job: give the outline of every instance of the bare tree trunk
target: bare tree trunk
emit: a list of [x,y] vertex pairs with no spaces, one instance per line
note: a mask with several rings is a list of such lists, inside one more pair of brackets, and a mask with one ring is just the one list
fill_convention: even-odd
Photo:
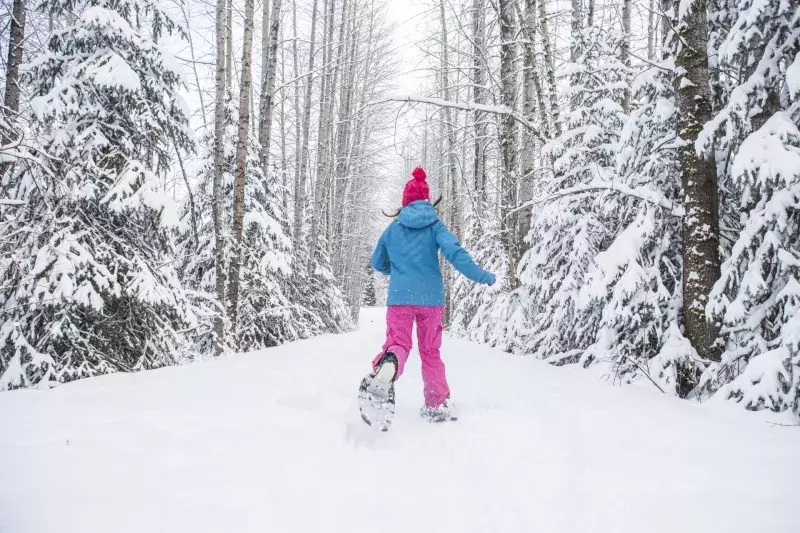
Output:
[[[502,154],[502,167],[500,199],[501,240],[508,257],[508,269],[507,276],[510,287],[516,287],[516,270],[514,246],[514,226],[510,211],[515,207],[515,196],[517,161],[516,130],[515,120],[510,115],[504,115],[501,120],[500,142]],[[515,37],[513,0],[499,0],[498,5],[500,17],[500,28],[501,36],[500,51],[501,86],[502,104],[510,109],[515,108],[516,90],[516,78],[514,70],[515,56]]]
[[[525,71],[523,89],[523,111],[527,120],[531,122],[535,121],[535,113],[537,100],[540,112],[543,112],[544,103],[542,97],[541,86],[536,69],[535,48],[535,0],[525,0],[525,18],[522,26],[526,31],[526,39],[528,43],[525,49]],[[535,137],[526,133],[523,138],[522,157],[522,180],[520,188],[520,200],[523,204],[533,198],[533,178],[535,167]],[[515,248],[517,253],[515,264],[522,257],[522,241],[531,228],[532,218],[532,209],[526,208],[518,213],[518,241]],[[542,116],[543,124],[546,128],[546,117]]]
[[[344,30],[347,24],[354,31],[354,21],[346,23],[343,17],[339,38],[341,63],[343,68],[343,82],[340,94],[338,125],[336,134],[335,163],[334,171],[336,200],[335,205],[337,258],[341,258],[344,252],[342,244],[345,225],[345,210],[349,180],[347,175],[350,168],[350,159],[352,155],[352,150],[348,150],[352,125],[350,114],[349,96],[352,90],[355,68],[355,59],[351,54],[355,52],[355,47],[345,40]],[[371,57],[372,43],[372,25],[374,21],[374,12],[370,12],[370,26],[368,38],[367,63]],[[364,89],[362,93],[361,108],[366,102],[366,93],[369,76],[369,67],[368,62],[364,72]],[[356,35],[348,34],[348,40],[354,44],[357,39]],[[359,141],[359,132],[355,133],[354,148]]]
[[[443,118],[444,140],[446,144],[446,172],[442,173],[441,183],[446,191],[444,195],[448,197],[449,226],[454,235],[460,238],[459,215],[457,188],[457,181],[458,163],[452,110],[448,108],[443,108]],[[450,88],[451,80],[449,68],[450,61],[449,52],[449,44],[444,0],[440,0],[439,4],[442,53],[441,62],[441,73],[442,94],[445,101],[451,101],[451,95]],[[452,269],[448,267],[444,272],[445,298],[445,309],[444,322],[449,326],[452,313]]]
[[197,67],[197,62],[193,43],[192,34],[190,30],[190,16],[187,12],[187,7],[185,3],[180,3],[180,7],[183,15],[184,22],[186,29],[187,41],[188,41],[193,72],[197,89],[199,99],[204,130],[208,130],[208,125],[202,87],[200,83],[199,75]]
[[[284,92],[280,102],[280,136],[282,187],[282,205],[285,211],[287,203],[287,190],[288,162],[286,138],[287,136],[286,123],[287,119],[286,110],[286,101],[287,97]],[[285,83],[286,79],[285,64],[285,47],[281,47],[281,83]]]
[[678,135],[684,143],[679,151],[683,174],[684,204],[686,214],[683,219],[683,299],[686,336],[703,359],[719,361],[721,349],[715,345],[718,334],[718,327],[706,318],[705,310],[709,292],[720,275],[720,264],[718,247],[717,182],[715,161],[712,154],[697,154],[695,142],[703,126],[711,119],[712,113],[709,97],[708,47],[706,0],[695,0],[678,25],[678,50],[676,58],[676,83],[678,115]]
[[4,98],[4,105],[13,115],[19,111],[20,97],[19,74],[19,67],[22,62],[24,37],[26,17],[26,9],[24,0],[13,0],[11,24],[6,72],[6,84]]
[[325,27],[327,31],[323,33],[323,65],[325,72],[321,78],[320,109],[317,150],[317,167],[314,194],[314,201],[310,239],[309,256],[309,268],[315,259],[319,228],[322,219],[323,201],[327,187],[328,169],[328,157],[330,150],[329,142],[331,131],[330,126],[334,97],[336,89],[336,80],[331,78],[339,71],[329,67],[328,63],[332,62],[333,51],[332,46],[333,37],[335,0],[325,0],[326,13],[325,18]]
[[[580,44],[581,40],[582,20],[582,4],[581,0],[571,0],[572,10],[570,45],[570,60],[573,64],[577,63],[582,48]],[[580,102],[580,94],[576,91],[572,96],[570,100],[570,108],[573,112],[577,108]]]
[[[473,56],[473,99],[478,104],[484,104],[484,87],[486,83],[485,62],[486,53],[485,48],[485,25],[484,0],[473,0],[473,22],[472,26]],[[473,113],[473,118],[475,131],[473,181],[478,198],[483,199],[485,194],[486,168],[486,157],[485,153],[486,139],[486,127],[484,123],[484,113],[476,109]]]
[[303,212],[302,190],[298,191],[298,188],[303,188],[306,182],[309,156],[310,119],[311,113],[313,81],[313,74],[315,59],[315,47],[317,15],[318,0],[313,0],[310,43],[308,72],[309,70],[309,74],[306,83],[306,87],[303,111],[303,135],[301,147],[302,154],[300,161],[299,183],[296,184],[295,195],[296,202],[295,209],[295,218],[294,239],[296,246],[299,245],[301,235]]
[[[524,105],[524,112],[527,120],[530,124],[535,123],[534,108],[538,107],[544,136],[549,139],[550,132],[541,81],[536,64],[536,13],[535,0],[524,0],[525,6],[525,15],[521,13],[517,5],[516,10],[521,21],[521,27],[527,41],[525,47],[525,58],[524,62],[525,68],[524,91],[530,91],[530,102]],[[526,105],[530,105],[530,114],[528,110]]]
[[545,58],[548,84],[548,93],[550,104],[550,113],[553,125],[553,132],[555,137],[561,136],[562,129],[557,96],[557,89],[555,72],[554,55],[552,50],[545,4],[545,0],[538,0],[539,26],[542,36],[543,50]]
[[215,276],[216,294],[219,307],[217,316],[214,323],[214,350],[216,355],[220,355],[225,344],[224,333],[224,313],[226,281],[224,249],[224,232],[222,216],[222,177],[224,169],[225,98],[226,84],[226,56],[225,0],[218,0],[216,10],[216,36],[217,40],[216,57],[215,127],[212,213],[214,223],[215,243]]
[[655,23],[655,0],[649,0],[648,20],[647,37],[647,59],[651,61],[655,58],[655,51],[654,47],[656,26]]
[[[446,130],[447,146],[448,170],[450,193],[451,230],[456,237],[461,237],[459,200],[457,191],[458,173],[458,156],[456,150],[456,135],[453,122],[453,114],[450,108],[443,109]],[[443,96],[446,101],[450,101],[450,71],[449,44],[444,0],[439,0],[442,49],[442,64]]]
[[199,248],[198,212],[197,212],[194,194],[185,167],[178,145],[175,143],[173,137],[173,143],[181,172],[187,191],[187,195],[189,200],[194,246],[196,252]]
[[[623,0],[622,24],[623,34],[623,39],[621,47],[621,59],[624,65],[629,68],[631,67],[630,54],[631,24],[631,0]],[[624,90],[623,102],[622,104],[623,110],[626,115],[630,114],[631,96],[630,88],[629,87]]]
[[280,13],[282,0],[273,0],[271,22],[268,39],[269,43],[267,57],[264,61],[266,68],[261,95],[259,113],[260,118],[259,131],[259,142],[261,146],[260,160],[266,188],[269,174],[269,162],[271,142],[272,118],[274,103],[274,91],[276,72],[278,38],[280,31]]
[[226,28],[226,46],[225,50],[226,60],[226,73],[227,77],[226,82],[226,88],[232,91],[233,73],[235,69],[233,62],[233,0],[228,0],[227,5]]
[[667,42],[667,37],[671,29],[671,22],[669,18],[666,14],[672,8],[673,0],[660,0],[661,4],[661,10],[662,14],[661,19],[661,43],[662,59],[666,59],[671,52]]
[[[262,13],[261,56],[261,77],[260,84],[263,89],[266,81],[268,65],[270,40],[269,36],[270,28],[270,11],[269,13],[270,0],[262,0]],[[263,120],[260,116],[258,120]],[[263,100],[263,96],[261,96],[261,100]]]
[[304,185],[300,178],[300,162],[302,157],[301,134],[301,119],[300,90],[299,81],[300,77],[299,62],[299,56],[297,44],[298,39],[297,24],[297,1],[293,0],[292,5],[292,23],[293,33],[292,46],[293,56],[294,98],[293,100],[295,132],[295,155],[293,203],[294,203],[293,220],[293,243],[296,250],[299,243],[300,233],[302,226],[303,201]]
[[591,28],[594,24],[594,16],[595,0],[588,0],[587,11],[587,28]]
[[236,164],[234,180],[233,231],[234,246],[229,269],[228,309],[232,332],[236,333],[237,327],[238,303],[243,230],[245,177],[248,145],[250,110],[250,101],[252,77],[252,43],[254,11],[254,0],[245,0],[244,39],[242,57],[242,72],[239,103],[239,113],[238,136],[236,150]]

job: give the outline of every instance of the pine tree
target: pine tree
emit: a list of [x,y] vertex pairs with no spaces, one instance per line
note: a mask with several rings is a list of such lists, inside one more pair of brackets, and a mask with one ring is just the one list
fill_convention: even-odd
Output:
[[792,410],[800,414],[800,323],[797,318],[800,301],[800,202],[800,67],[800,14],[787,3],[776,0],[761,2],[747,0],[734,5],[722,1],[714,13],[713,21],[717,21],[718,70],[734,68],[744,73],[741,81],[733,85],[718,85],[719,112],[706,125],[698,140],[699,145],[727,155],[720,182],[720,190],[730,222],[724,225],[731,244],[723,248],[726,253],[720,278],[715,285],[706,312],[721,323],[724,348],[720,364],[710,367],[708,375],[709,388],[723,387],[718,394],[740,402],[748,409]]
[[613,53],[615,46],[614,39],[597,28],[587,28],[576,33],[575,63],[568,65],[571,76],[568,94],[574,106],[564,132],[547,148],[552,157],[555,176],[545,184],[546,202],[536,214],[530,234],[531,246],[519,265],[520,279],[529,293],[522,299],[531,307],[532,325],[526,350],[541,358],[547,358],[555,363],[576,362],[585,357],[584,364],[592,362],[592,353],[583,353],[593,342],[601,317],[598,307],[579,309],[579,295],[595,257],[608,245],[610,236],[606,216],[618,200],[614,195],[605,194],[615,180],[616,160],[620,134],[625,118],[621,105],[627,86],[628,70]]
[[161,177],[170,167],[169,141],[184,151],[191,148],[186,109],[178,93],[181,82],[178,63],[155,44],[160,38],[180,31],[161,4],[147,0],[91,0],[83,4],[68,0],[46,0],[39,7],[57,17],[77,15],[65,29],[52,32],[47,51],[24,69],[24,78],[33,96],[34,126],[52,160],[45,180],[31,172],[8,179],[3,185],[28,204],[24,216],[18,219],[19,238],[8,244],[14,251],[12,260],[3,264],[1,292],[0,389],[61,382],[104,373],[152,368],[172,363],[181,340],[180,330],[193,320],[173,266],[172,228],[178,224],[177,210],[161,186]]
[[731,255],[724,263],[722,277],[715,285],[709,306],[710,315],[721,320],[727,341],[720,366],[712,369],[711,374],[717,384],[731,382],[719,392],[725,397],[742,401],[747,408],[756,410],[767,408],[777,411],[791,409],[800,415],[800,132],[797,125],[800,121],[800,82],[795,90],[794,103],[789,111],[776,113],[761,129],[749,136],[741,146],[733,164],[733,176],[744,188],[742,198],[757,198],[757,204],[747,213],[743,231],[733,247]]
[[674,60],[667,58],[638,74],[634,90],[633,109],[622,132],[617,160],[618,183],[613,200],[605,202],[603,218],[614,237],[606,248],[597,255],[580,292],[580,308],[599,309],[600,319],[594,343],[587,350],[593,359],[611,362],[618,378],[628,381],[643,377],[653,380],[663,391],[685,396],[694,389],[704,368],[682,334],[676,303],[680,301],[682,283],[680,206],[680,171],[675,134],[676,129],[675,94],[673,80]]
[[366,272],[366,282],[363,293],[362,302],[364,307],[373,307],[377,306],[375,287],[374,275],[371,266],[367,263]]
[[[296,279],[301,280],[305,287],[302,292],[303,296],[298,301],[302,303],[304,307],[312,311],[323,326],[319,333],[341,333],[352,330],[354,326],[346,300],[332,270],[328,243],[324,234],[320,234],[314,263],[304,260],[306,264],[313,265],[311,271],[304,270],[299,265],[295,272]],[[307,257],[309,252],[303,245],[300,251],[300,257]],[[304,243],[310,241],[304,239]]]
[[475,262],[488,271],[499,273],[497,280],[493,286],[478,284],[463,276],[457,276],[454,283],[453,298],[455,306],[450,325],[450,332],[512,352],[517,353],[525,350],[521,341],[528,325],[522,308],[518,303],[517,291],[510,291],[502,278],[507,269],[507,258],[500,239],[500,225],[496,217],[482,217],[480,213],[476,213],[468,219],[465,247],[472,251]]

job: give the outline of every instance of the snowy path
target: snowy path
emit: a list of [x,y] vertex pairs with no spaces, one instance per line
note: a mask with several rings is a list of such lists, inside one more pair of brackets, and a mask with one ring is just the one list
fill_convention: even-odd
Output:
[[430,425],[417,416],[422,394],[416,350],[398,387],[398,412],[389,434],[377,435],[359,421],[355,404],[357,384],[384,335],[381,309],[363,312],[361,330],[353,334],[315,339],[234,358],[132,375],[116,375],[70,384],[49,392],[21,391],[0,394],[0,533],[185,532],[333,533],[594,532],[798,532],[796,479],[800,473],[800,430],[768,426],[758,415],[676,400],[634,387],[614,387],[579,369],[556,369],[529,358],[514,357],[460,340],[445,339],[444,353],[461,420],[451,425]]

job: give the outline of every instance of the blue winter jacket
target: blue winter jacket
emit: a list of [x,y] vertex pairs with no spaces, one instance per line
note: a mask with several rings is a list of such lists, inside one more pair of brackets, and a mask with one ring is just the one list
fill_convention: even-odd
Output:
[[438,254],[440,248],[447,260],[461,273],[477,283],[494,284],[495,276],[476,265],[467,251],[462,248],[458,240],[438,218],[433,204],[424,200],[410,202],[400,212],[399,216],[389,225],[380,238],[371,258],[371,266],[379,272],[390,276],[387,305],[444,306],[444,289]]

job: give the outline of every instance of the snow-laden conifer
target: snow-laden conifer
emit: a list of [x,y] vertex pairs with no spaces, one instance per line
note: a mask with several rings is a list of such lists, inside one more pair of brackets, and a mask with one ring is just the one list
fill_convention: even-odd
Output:
[[16,238],[4,243],[13,252],[3,267],[0,337],[0,389],[58,382],[110,372],[152,368],[173,363],[183,329],[193,321],[174,267],[172,232],[178,222],[177,210],[161,183],[171,163],[170,144],[185,150],[191,146],[186,108],[177,91],[182,83],[180,70],[174,58],[157,44],[161,38],[180,31],[161,3],[146,0],[45,0],[39,8],[71,22],[50,35],[46,51],[23,68],[23,81],[30,89],[35,131],[49,158],[48,171],[4,175],[6,191],[27,204],[16,221]]

